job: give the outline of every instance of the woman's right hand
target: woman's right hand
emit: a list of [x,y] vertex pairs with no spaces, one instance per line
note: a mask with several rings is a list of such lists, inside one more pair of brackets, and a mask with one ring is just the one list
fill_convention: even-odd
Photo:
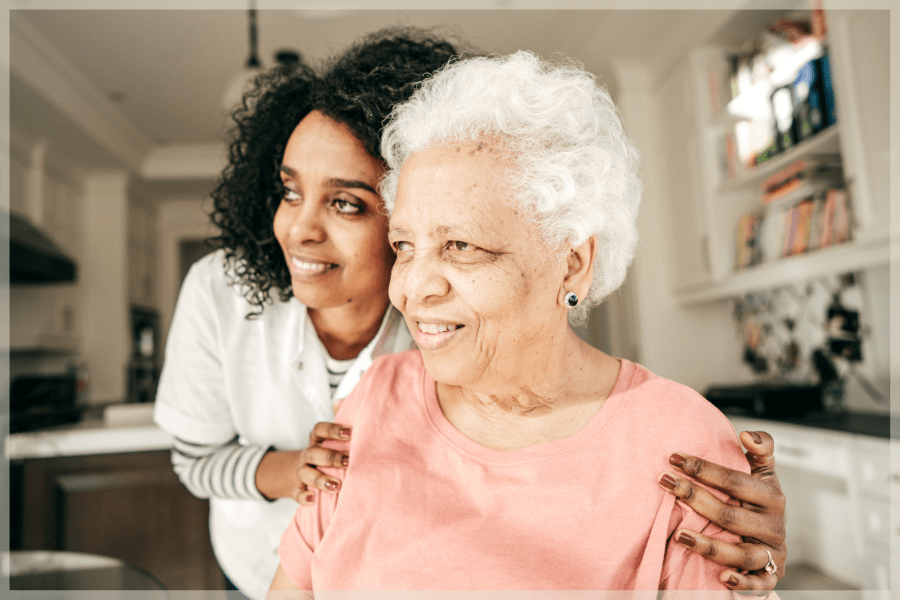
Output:
[[317,489],[330,493],[338,493],[342,481],[322,473],[317,467],[347,468],[349,461],[349,455],[345,452],[323,447],[321,443],[327,440],[346,441],[350,439],[351,430],[349,426],[332,423],[320,422],[316,424],[311,433],[309,446],[300,452],[299,462],[296,468],[296,482],[295,491],[292,495],[293,499],[301,504],[307,505],[315,503],[315,494],[311,493],[310,489]]

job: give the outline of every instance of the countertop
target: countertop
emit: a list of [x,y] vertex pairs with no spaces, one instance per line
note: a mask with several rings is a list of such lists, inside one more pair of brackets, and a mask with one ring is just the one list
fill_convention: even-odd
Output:
[[[6,438],[5,455],[8,460],[159,450],[171,448],[171,436],[160,429],[152,422],[152,404],[123,404],[103,407],[77,424],[60,426],[39,431],[12,434]],[[890,416],[848,411],[841,413],[819,412],[800,417],[775,419],[755,416],[746,412],[725,409],[726,416],[747,418],[887,439],[891,437],[900,438],[900,419],[891,420]]]
[[38,431],[10,434],[5,441],[5,455],[8,460],[146,451],[167,449],[171,447],[172,437],[160,429],[152,422],[152,404],[121,404],[100,407],[78,423],[50,428]]
[[801,417],[781,418],[760,417],[748,412],[730,409],[723,409],[723,413],[729,417],[740,417],[828,430],[858,435],[864,435],[881,438],[900,438],[900,419],[894,419],[894,424],[889,414],[876,414],[850,411],[840,412],[813,412]]

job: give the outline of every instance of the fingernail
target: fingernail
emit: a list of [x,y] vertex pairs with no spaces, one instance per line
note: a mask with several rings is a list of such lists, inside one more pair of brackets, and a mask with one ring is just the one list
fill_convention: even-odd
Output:
[[330,491],[337,491],[338,487],[339,487],[337,483],[333,481],[329,481],[325,483],[325,488]]
[[687,546],[688,548],[692,548],[697,545],[697,542],[691,534],[683,532],[678,534],[678,539],[674,540],[683,546]]
[[669,475],[665,473],[659,480],[660,485],[669,490],[674,490],[677,484],[676,480]]
[[733,587],[738,585],[738,581],[736,577],[734,575],[730,575],[727,580],[726,584]]
[[315,497],[314,494],[310,493],[305,496],[305,501],[308,502],[313,502]]
[[756,444],[760,444],[762,443],[762,439],[760,435],[758,433],[754,432],[749,432],[750,435],[753,440]]
[[678,468],[682,468],[685,462],[684,457],[679,454],[672,454],[669,459],[670,464]]
[[345,438],[349,438],[351,433],[351,429],[349,428],[342,428],[339,433],[340,437]]
[[348,467],[349,465],[349,459],[347,456],[343,456],[341,460],[341,463],[343,467]]

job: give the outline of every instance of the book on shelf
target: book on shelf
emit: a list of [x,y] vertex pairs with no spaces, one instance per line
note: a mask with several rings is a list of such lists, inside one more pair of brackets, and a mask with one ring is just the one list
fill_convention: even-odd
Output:
[[800,188],[806,183],[815,182],[823,186],[839,187],[842,183],[842,169],[839,155],[816,155],[799,159],[763,181],[761,185],[763,193],[760,198],[761,204],[768,204],[791,193]]
[[763,262],[801,254],[814,250],[849,241],[852,233],[850,209],[846,191],[840,188],[834,188],[808,195],[800,201],[789,205],[770,208],[762,215],[744,214],[738,223],[736,266],[741,269]]
[[792,223],[796,223],[796,229],[794,233],[793,245],[790,252],[791,255],[803,254],[809,247],[809,242],[811,230],[811,219],[813,212],[813,206],[814,202],[812,198],[808,198],[791,208],[796,212],[796,218],[792,219]]
[[797,177],[803,177],[808,178],[819,175],[828,176],[841,173],[841,156],[837,154],[816,154],[806,156],[797,160],[764,180],[761,185],[764,192],[770,191]]
[[849,241],[851,236],[851,222],[848,201],[845,190],[839,189],[832,189],[827,191],[825,198],[825,207],[824,212],[827,218],[823,225],[823,230],[820,245],[822,247]]

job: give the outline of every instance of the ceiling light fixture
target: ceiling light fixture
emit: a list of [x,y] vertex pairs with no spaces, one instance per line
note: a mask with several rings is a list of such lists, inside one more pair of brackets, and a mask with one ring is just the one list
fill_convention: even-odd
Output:
[[256,1],[250,0],[250,7],[248,11],[249,35],[249,54],[243,69],[232,77],[226,87],[222,100],[222,109],[230,113],[241,101],[245,92],[258,74],[263,70],[258,55],[258,39]]

